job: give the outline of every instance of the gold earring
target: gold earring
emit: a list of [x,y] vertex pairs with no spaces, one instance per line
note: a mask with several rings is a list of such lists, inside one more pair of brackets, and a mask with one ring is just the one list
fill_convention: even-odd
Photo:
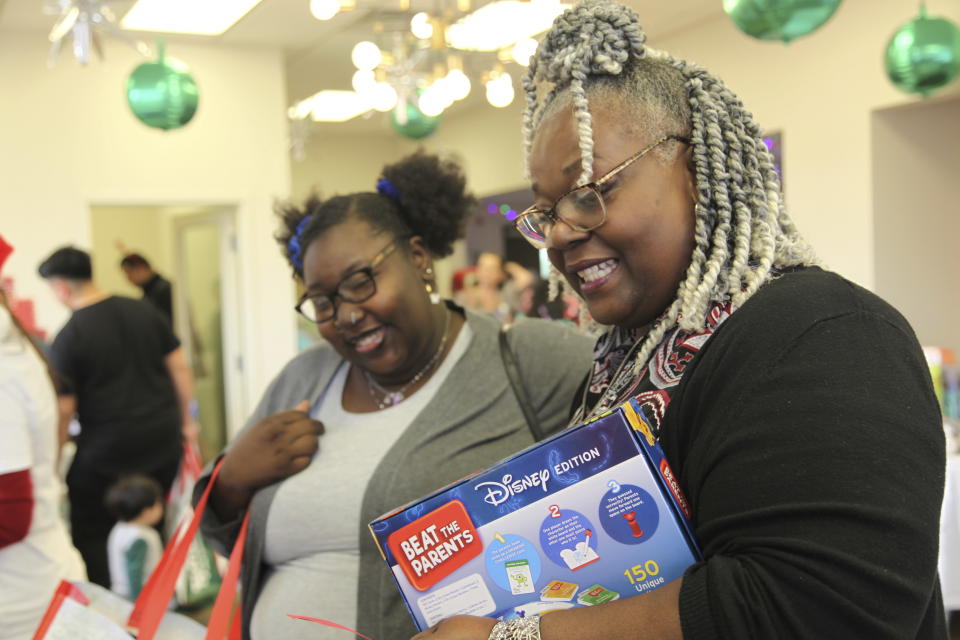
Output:
[[434,289],[433,284],[429,281],[425,281],[425,288],[430,300],[434,304],[438,304],[440,301],[440,297],[438,293]]

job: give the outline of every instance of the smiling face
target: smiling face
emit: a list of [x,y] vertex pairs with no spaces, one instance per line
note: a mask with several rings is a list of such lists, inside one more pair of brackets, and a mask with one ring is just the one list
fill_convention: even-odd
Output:
[[354,217],[348,217],[345,221],[323,232],[308,246],[303,259],[304,284],[310,294],[331,294],[346,276],[370,265],[372,259],[393,240],[398,243],[397,248],[384,259],[374,271],[376,293],[361,303],[346,302],[339,298],[335,300],[337,311],[333,320],[318,324],[319,333],[347,360],[374,375],[381,384],[407,381],[427,363],[436,350],[436,338],[443,330],[435,331],[436,315],[424,286],[423,274],[430,263],[430,256],[419,239],[397,239]]
[[[549,259],[584,299],[593,318],[603,324],[631,328],[645,328],[660,316],[671,302],[690,262],[694,245],[694,219],[691,176],[687,166],[687,152],[683,148],[666,164],[652,151],[622,171],[605,187],[603,195],[607,213],[605,224],[591,231],[578,232],[561,222],[553,225],[547,237]],[[529,163],[536,206],[547,208],[574,186],[580,172],[580,152],[572,106],[568,106],[547,117],[541,124],[534,138]],[[640,150],[655,141],[620,124],[621,118],[601,103],[591,106],[594,143],[594,181]],[[657,137],[678,132],[658,132]]]

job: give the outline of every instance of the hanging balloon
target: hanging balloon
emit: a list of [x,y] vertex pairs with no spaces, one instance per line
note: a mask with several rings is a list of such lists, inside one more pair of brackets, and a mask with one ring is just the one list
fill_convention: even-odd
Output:
[[797,38],[810,34],[824,24],[834,13],[842,0],[723,0],[724,10],[737,26],[746,34],[761,40],[780,40],[787,43]]
[[141,64],[132,73],[127,82],[126,94],[128,103],[135,116],[142,122],[151,127],[167,130],[183,127],[192,119],[196,112],[198,104],[198,92],[196,83],[183,63],[165,57],[163,42],[158,42],[158,59],[154,62]]
[[955,80],[960,70],[960,29],[950,21],[942,18],[928,18],[922,2],[918,17],[904,25],[894,33],[886,48],[885,61],[887,75],[893,84],[900,90],[925,96]]
[[405,137],[412,139],[422,139],[432,134],[437,128],[440,122],[440,117],[432,117],[424,115],[412,101],[406,100],[400,100],[397,105],[392,111],[390,119],[392,126],[396,132]]

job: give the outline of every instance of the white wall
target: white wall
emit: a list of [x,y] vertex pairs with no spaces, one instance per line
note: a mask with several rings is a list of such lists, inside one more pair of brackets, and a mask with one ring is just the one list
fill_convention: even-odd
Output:
[[378,131],[360,134],[339,133],[337,124],[316,124],[307,144],[305,159],[292,163],[293,193],[300,197],[309,192],[310,185],[318,185],[324,196],[373,189],[381,167],[421,147],[433,152],[456,157],[463,164],[468,180],[468,187],[481,197],[528,187],[523,171],[523,154],[520,126],[522,107],[519,99],[507,108],[496,109],[485,104],[444,117],[436,132],[430,137],[420,140],[409,140],[392,131],[387,123],[387,115],[374,114],[384,121]]
[[0,39],[0,190],[0,231],[17,249],[3,273],[15,277],[19,296],[36,299],[39,325],[55,332],[68,316],[36,275],[37,263],[59,245],[91,246],[91,205],[233,205],[237,207],[244,316],[244,342],[248,366],[246,398],[254,403],[265,385],[294,351],[294,318],[288,313],[292,284],[272,238],[274,227],[271,209],[274,198],[289,193],[290,177],[285,116],[286,106],[282,57],[277,50],[168,43],[168,55],[188,63],[200,89],[199,113],[184,129],[168,132],[151,129],[135,120],[126,104],[124,88],[129,73],[144,60],[123,45],[107,38],[105,58],[82,69],[65,51],[54,69],[46,69],[47,42],[42,36],[5,32]]
[[[529,184],[525,177],[524,167],[523,141],[520,129],[523,108],[522,95],[518,89],[515,101],[506,108],[494,108],[485,103],[471,110],[447,119],[433,136],[424,142],[424,146],[431,151],[457,155],[461,160],[471,187],[477,196],[481,197],[529,188]],[[515,86],[519,87],[519,73],[513,73]],[[482,91],[482,87],[475,87],[473,91]]]
[[386,133],[342,134],[337,132],[336,125],[319,125],[314,125],[313,132],[308,140],[305,158],[301,161],[293,161],[291,165],[293,198],[299,205],[311,191],[316,190],[323,198],[363,191],[373,191],[382,166],[399,158],[407,152],[407,147],[399,136]]
[[173,275],[173,257],[170,228],[172,224],[165,212],[166,207],[127,206],[91,206],[90,220],[91,236],[89,244],[84,246],[91,254],[94,274],[97,285],[109,293],[136,298],[142,297],[142,291],[128,281],[119,264],[124,254],[116,245],[118,241],[123,243],[126,251],[139,253],[149,261],[153,269],[168,279]]
[[960,99],[923,103],[876,113],[873,120],[876,260],[876,291],[904,313],[923,344],[960,349],[960,285],[960,155]]
[[[875,286],[873,232],[871,113],[874,109],[916,101],[893,87],[885,76],[882,57],[892,32],[916,14],[916,3],[867,0],[845,0],[831,20],[815,33],[786,45],[766,43],[745,36],[724,16],[651,44],[708,67],[739,95],[764,129],[783,131],[784,166],[787,208],[829,267],[868,287]],[[943,15],[960,23],[960,3],[948,0],[931,0],[926,4],[930,15]]]

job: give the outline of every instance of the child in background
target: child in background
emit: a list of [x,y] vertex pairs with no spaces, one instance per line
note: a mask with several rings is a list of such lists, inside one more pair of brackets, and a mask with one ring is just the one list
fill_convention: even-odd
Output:
[[163,549],[159,533],[153,528],[163,517],[162,489],[158,482],[144,475],[130,475],[122,478],[109,489],[105,499],[106,507],[118,520],[110,532],[107,545],[111,587],[114,592],[130,600],[136,599],[159,560]]

